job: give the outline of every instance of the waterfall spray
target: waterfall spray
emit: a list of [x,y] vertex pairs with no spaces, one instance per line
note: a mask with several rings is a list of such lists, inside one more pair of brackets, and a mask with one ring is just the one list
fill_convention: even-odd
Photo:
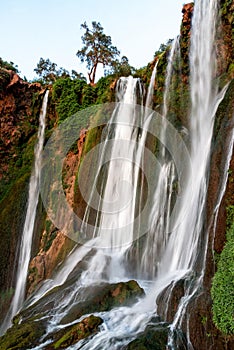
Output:
[[[53,282],[45,282],[34,294],[29,302],[29,313],[35,307],[40,317],[46,298],[53,297],[58,293],[59,297],[50,309],[42,314],[47,323],[45,342],[53,342],[48,337],[63,327],[70,327],[71,323],[64,324],[61,320],[68,315],[72,308],[85,300],[85,288],[91,288],[102,283],[122,282],[140,275],[139,284],[145,287],[146,295],[136,302],[133,307],[121,306],[105,311],[94,313],[102,318],[103,323],[98,332],[91,337],[83,340],[69,349],[80,348],[85,350],[108,349],[119,349],[128,344],[145,330],[146,325],[157,327],[167,320],[167,315],[171,293],[179,280],[186,280],[184,294],[179,301],[172,324],[165,327],[170,328],[167,347],[174,350],[178,349],[174,335],[176,329],[181,328],[183,320],[188,324],[190,315],[186,315],[187,306],[202,285],[205,257],[207,246],[207,235],[204,231],[204,216],[208,184],[208,175],[214,119],[217,108],[225,93],[225,88],[219,94],[217,84],[213,82],[215,71],[215,60],[213,47],[216,25],[218,0],[196,0],[194,9],[193,26],[191,33],[190,68],[191,111],[189,131],[190,141],[189,145],[191,167],[187,165],[185,182],[178,185],[180,169],[176,169],[175,155],[181,156],[181,150],[178,143],[173,149],[174,155],[169,156],[169,134],[167,130],[170,105],[170,89],[172,84],[173,63],[179,48],[179,38],[174,40],[169,57],[165,83],[161,127],[158,134],[163,147],[159,152],[161,164],[150,169],[155,179],[151,204],[151,209],[148,214],[149,231],[137,241],[137,250],[134,240],[138,227],[129,225],[134,219],[144,201],[140,198],[143,192],[139,185],[140,172],[136,165],[146,163],[144,156],[147,133],[151,126],[149,113],[136,113],[136,104],[143,102],[143,89],[139,80],[132,77],[120,78],[116,88],[117,105],[108,124],[103,147],[97,162],[106,167],[100,188],[100,198],[97,206],[94,232],[87,245],[77,246],[57,272]],[[83,220],[82,230],[85,231],[89,218],[96,187],[100,180],[96,175]],[[153,90],[157,68],[157,63],[153,70],[145,106],[152,106]],[[182,186],[179,193],[180,199],[177,212],[178,216],[170,217],[175,199],[175,187]],[[130,270],[129,252],[135,257],[135,265]],[[84,264],[77,274],[76,267],[84,261]],[[160,309],[160,298],[163,296],[165,302]],[[190,348],[189,330],[187,331],[187,344]],[[221,186],[223,194],[226,179]],[[109,151],[109,159],[104,158]],[[140,120],[140,126],[135,122]],[[144,126],[147,131],[141,131]],[[202,243],[202,233],[205,237]],[[228,157],[230,161],[230,148]],[[80,322],[78,318],[74,322]]]
[[34,226],[39,195],[39,187],[41,164],[41,156],[44,142],[45,128],[45,122],[47,106],[49,91],[47,90],[44,97],[40,114],[39,120],[38,137],[38,141],[35,146],[34,153],[35,157],[34,162],[34,168],[30,179],[29,188],[27,209],[26,214],[22,236],[19,255],[18,266],[16,276],[16,281],[15,292],[8,312],[1,328],[1,332],[4,332],[9,326],[11,322],[12,318],[19,310],[22,306],[25,298],[25,293],[28,270],[30,260]]

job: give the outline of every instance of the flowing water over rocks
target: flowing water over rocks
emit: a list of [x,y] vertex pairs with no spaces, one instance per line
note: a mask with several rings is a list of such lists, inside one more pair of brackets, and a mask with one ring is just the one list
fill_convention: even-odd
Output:
[[[188,305],[200,290],[203,282],[208,236],[203,230],[205,209],[209,176],[209,166],[215,113],[226,92],[226,87],[218,92],[218,81],[214,83],[215,69],[215,60],[213,47],[216,25],[218,2],[214,0],[198,0],[195,4],[191,37],[190,60],[191,74],[190,78],[191,106],[188,133],[189,143],[184,143],[181,131],[171,131],[167,117],[170,106],[170,89],[173,61],[179,50],[179,38],[174,40],[169,57],[162,112],[160,117],[149,108],[153,103],[153,88],[158,64],[154,67],[144,109],[144,87],[137,77],[120,78],[116,86],[116,105],[103,133],[104,140],[98,161],[102,167],[102,173],[95,176],[83,219],[81,230],[87,238],[88,244],[77,245],[67,258],[52,280],[45,281],[28,299],[14,321],[16,325],[6,333],[5,341],[10,344],[11,331],[18,330],[20,339],[28,332],[32,336],[24,346],[30,346],[34,349],[56,349],[60,348],[89,350],[118,349],[172,349],[192,349],[188,328],[182,327],[190,317],[187,311]],[[154,121],[157,121],[159,146],[153,155],[157,161],[150,164],[147,176],[143,174],[148,165],[150,157],[146,147],[148,135],[153,130]],[[94,229],[91,236],[88,229],[93,206],[96,210]],[[147,215],[140,214],[147,202]],[[168,308],[174,309],[168,323]],[[23,302],[11,313],[12,317]],[[144,196],[148,185],[147,201]],[[178,167],[177,158],[183,166]]]

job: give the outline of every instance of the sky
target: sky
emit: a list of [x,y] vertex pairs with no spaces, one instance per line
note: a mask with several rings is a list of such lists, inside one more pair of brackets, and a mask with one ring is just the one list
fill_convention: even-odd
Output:
[[[163,43],[179,34],[182,15],[181,10],[185,1],[176,0],[50,0],[0,0],[1,5],[0,22],[0,56],[3,60],[12,61],[18,65],[21,76],[31,80],[36,77],[34,70],[40,58],[48,59],[69,71],[73,69],[86,75],[87,71],[85,64],[81,64],[75,53],[82,47],[81,37],[83,32],[80,26],[85,20],[90,27],[92,21],[100,22],[106,35],[110,35],[112,39],[112,44],[120,50],[121,55],[127,56],[131,65],[138,69],[146,65],[153,59],[154,53],[159,47]],[[103,70],[99,70],[99,78]]]

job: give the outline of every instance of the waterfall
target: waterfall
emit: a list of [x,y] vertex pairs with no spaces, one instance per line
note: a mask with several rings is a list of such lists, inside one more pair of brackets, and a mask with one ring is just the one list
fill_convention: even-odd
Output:
[[192,274],[196,270],[199,276],[193,286],[189,285],[184,298],[181,299],[172,327],[180,326],[188,304],[191,298],[196,292],[201,284],[204,271],[205,256],[207,248],[207,233],[201,238],[204,222],[204,214],[208,183],[208,176],[211,142],[213,132],[214,118],[218,105],[223,98],[226,91],[226,87],[218,94],[218,82],[214,83],[215,69],[214,42],[214,38],[216,30],[218,1],[200,0],[195,3],[192,25],[190,56],[190,66],[191,76],[190,80],[192,105],[190,119],[191,166],[191,170],[187,187],[183,193],[183,197],[181,209],[185,214],[184,219],[178,226],[176,221],[177,228],[172,232],[162,261],[160,274],[163,275],[169,272],[174,273],[177,271],[184,270]]
[[47,106],[49,91],[47,90],[44,96],[39,118],[38,139],[34,149],[34,168],[31,175],[29,185],[28,201],[26,214],[20,246],[20,250],[18,262],[18,266],[16,276],[16,283],[14,295],[12,300],[11,305],[1,328],[1,332],[4,332],[9,326],[12,318],[22,306],[25,298],[25,293],[28,269],[29,264],[30,260],[34,226],[39,195],[39,187],[41,164],[41,156],[44,142],[45,128],[45,120],[46,116]]
[[[79,303],[86,299],[81,290],[86,287],[90,288],[102,282],[110,283],[129,280],[136,276],[140,285],[145,288],[146,295],[130,307],[116,307],[109,311],[96,312],[104,321],[98,333],[69,349],[80,348],[84,350],[109,349],[120,349],[134,339],[144,330],[147,324],[160,322],[151,318],[159,311],[159,297],[163,294],[165,302],[160,314],[166,321],[168,306],[167,302],[176,283],[181,279],[186,279],[185,293],[180,301],[169,331],[168,349],[178,349],[173,335],[175,329],[181,327],[189,303],[198,290],[202,283],[207,245],[207,232],[204,232],[204,216],[208,184],[209,165],[215,113],[226,91],[226,87],[219,93],[217,83],[213,79],[215,75],[214,39],[217,13],[217,0],[197,0],[195,4],[191,37],[190,60],[190,82],[191,100],[190,123],[188,133],[190,137],[189,144],[190,163],[186,169],[184,183],[178,185],[180,172],[173,157],[167,149],[169,135],[167,131],[170,102],[170,92],[174,60],[179,49],[179,38],[174,40],[169,56],[165,82],[161,127],[158,133],[162,146],[158,153],[161,164],[152,166],[150,170],[155,178],[150,210],[148,216],[149,229],[143,237],[138,236],[140,231],[135,219],[141,208],[144,185],[140,168],[148,162],[146,151],[147,131],[151,131],[151,121],[158,116],[148,111],[152,103],[153,90],[157,67],[157,63],[152,73],[146,104],[146,114],[142,107],[144,92],[140,80],[132,77],[120,78],[116,87],[117,104],[105,129],[105,137],[98,161],[103,167],[101,175],[96,174],[85,212],[81,231],[85,233],[90,244],[76,247],[58,271],[53,281],[46,281],[28,301],[28,306],[40,308],[40,303],[47,292],[56,286],[54,293],[60,292],[59,296],[46,316],[47,328],[47,336],[65,326],[61,321],[71,310],[73,303]],[[19,287],[17,302],[13,301],[10,311],[10,317],[19,309],[23,301],[27,270],[30,254],[30,248],[23,277],[17,279],[24,282],[24,286]],[[87,227],[91,216],[92,208],[96,209],[95,228],[91,237]],[[176,194],[180,199],[177,210],[177,216],[171,216]],[[173,151],[180,158],[182,153],[178,143]],[[80,274],[76,274],[75,268],[84,260]],[[129,258],[130,254],[135,255],[132,263]],[[189,332],[186,339],[189,345]],[[24,269],[20,267],[19,274]],[[135,265],[130,269],[129,264]]]
[[212,79],[214,76],[214,67],[212,63],[216,60],[213,54],[214,37],[217,12],[217,1],[199,0],[195,4],[192,26],[190,58],[191,80],[191,91],[192,109],[190,119],[191,123],[190,127],[191,143],[191,162],[192,168],[189,177],[190,180],[183,194],[184,198],[181,210],[186,213],[185,218],[176,230],[172,234],[165,253],[162,265],[162,275],[167,271],[173,271],[181,269],[190,269],[194,267],[198,252],[198,246],[204,218],[204,207],[206,198],[207,186],[207,174],[213,129],[214,117],[218,104],[224,95],[217,94],[217,86],[212,86]]
[[[96,224],[94,235],[98,239],[94,242],[100,249],[93,259],[87,275],[92,280],[95,275],[95,280],[101,277],[105,268],[106,259],[109,259],[109,278],[116,280],[125,279],[125,272],[122,266],[124,253],[132,243],[134,239],[134,222],[137,209],[137,205],[139,193],[137,183],[138,183],[140,167],[136,165],[140,164],[142,148],[141,146],[144,135],[140,135],[138,124],[139,119],[143,123],[144,116],[142,115],[141,109],[136,108],[137,104],[143,105],[143,89],[140,80],[130,76],[127,78],[120,78],[117,84],[116,89],[117,105],[107,126],[107,134],[101,156],[99,162],[105,165],[104,175],[102,179],[100,187],[102,192],[96,205],[98,209],[95,220]],[[99,179],[98,175],[95,179],[83,220],[83,230],[85,231],[85,222],[89,221],[90,207],[93,207],[94,195]],[[101,260],[99,272],[97,269]]]
[[[166,123],[162,122],[161,134],[160,138],[161,144],[158,156],[161,159],[162,165],[159,171],[159,175],[155,174],[158,178],[155,188],[152,209],[149,214],[150,228],[142,251],[141,264],[140,262],[139,274],[152,279],[156,276],[163,252],[168,242],[168,226],[170,215],[172,208],[172,201],[173,187],[176,181],[176,171],[172,160],[165,154],[166,136]],[[173,71],[173,66],[179,50],[179,36],[173,40],[168,58],[164,88],[163,104],[162,111],[162,121],[167,117],[171,83]],[[153,71],[150,85],[152,89],[152,79],[155,79]],[[148,96],[153,95],[149,91]]]
[[176,56],[177,56],[180,49],[179,36],[177,36],[173,41],[171,47],[168,59],[168,63],[167,66],[165,83],[163,99],[163,109],[162,113],[163,117],[166,117],[168,112],[168,107],[170,87],[173,71],[173,65],[175,61]]
[[145,106],[145,107],[150,108],[154,107],[153,106],[153,100],[154,88],[155,80],[157,72],[157,68],[158,62],[157,60],[153,69],[148,90]]

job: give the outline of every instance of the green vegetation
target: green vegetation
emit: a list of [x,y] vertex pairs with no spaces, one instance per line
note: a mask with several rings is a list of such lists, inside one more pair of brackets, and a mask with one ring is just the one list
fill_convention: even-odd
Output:
[[226,336],[230,336],[234,334],[234,311],[233,307],[234,303],[234,205],[227,207],[227,241],[223,250],[220,256],[217,267],[217,271],[213,279],[211,293],[213,301],[213,320],[217,328]]
[[4,61],[0,56],[0,68],[6,69],[7,70],[11,70],[15,72],[15,73],[19,73],[18,66],[13,63],[14,62],[10,62]]
[[74,114],[82,108],[83,90],[87,83],[83,80],[72,80],[68,77],[66,78],[61,78],[56,81],[53,87],[52,96],[53,101],[55,104],[56,108],[59,118],[59,122],[64,120]]
[[42,84],[54,83],[57,79],[62,78],[68,78],[86,80],[82,73],[78,73],[74,70],[73,69],[71,74],[65,69],[61,67],[57,69],[57,64],[52,62],[47,58],[46,60],[42,58],[41,57],[36,67],[34,70],[41,80],[40,80]]
[[52,344],[51,343],[51,348],[54,349],[61,349],[66,348],[71,345],[74,344],[80,340],[86,338],[92,334],[94,334],[98,332],[98,326],[102,324],[103,320],[99,317],[92,315],[90,315],[82,320],[82,321],[70,327],[68,327],[63,330],[54,336],[55,338],[59,338],[57,341]]
[[[114,96],[113,92],[110,87],[110,86],[115,79],[114,75],[109,75],[109,76],[101,78],[95,86],[88,85],[84,80],[76,79],[72,80],[71,78],[60,78],[53,84],[52,99],[56,109],[58,116],[58,123],[60,123],[67,118],[73,115],[79,111],[84,109],[92,105],[101,103],[110,102],[114,100]],[[83,127],[87,126],[85,122]]]
[[32,321],[27,323],[16,325],[8,330],[5,335],[0,338],[0,350],[4,350],[9,349],[13,350],[22,349],[28,349],[33,345],[31,344],[39,345],[39,340],[41,336],[45,333],[45,328],[42,321],[35,322]]
[[102,64],[104,68],[113,65],[116,61],[117,56],[119,56],[119,51],[116,47],[112,45],[112,41],[110,36],[108,36],[103,32],[103,28],[100,23],[93,21],[92,23],[92,27],[90,30],[86,22],[81,24],[81,28],[85,30],[84,34],[81,39],[84,45],[82,49],[77,51],[77,56],[81,61],[82,63],[85,62],[87,63],[87,67],[89,70],[88,74],[90,83],[93,86],[95,82],[96,72],[98,64]]

